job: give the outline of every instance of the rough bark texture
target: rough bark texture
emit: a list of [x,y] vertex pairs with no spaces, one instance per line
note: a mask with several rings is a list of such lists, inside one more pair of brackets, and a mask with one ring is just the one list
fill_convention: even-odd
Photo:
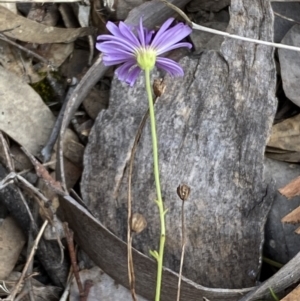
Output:
[[[198,58],[185,58],[180,61],[186,73],[182,80],[165,77],[166,93],[155,102],[159,142],[160,164],[163,196],[168,212],[166,216],[167,232],[165,266],[178,272],[181,246],[181,202],[176,193],[178,184],[187,183],[191,188],[191,194],[185,206],[187,242],[183,275],[199,284],[212,287],[239,288],[253,286],[259,272],[264,223],[271,203],[267,187],[263,180],[263,153],[276,108],[275,89],[275,73],[272,48],[260,46],[226,38],[219,53],[213,51],[205,52]],[[106,227],[125,240],[127,217],[127,166],[137,128],[147,108],[147,102],[142,79],[132,89],[114,79],[109,108],[98,116],[91,134],[85,154],[85,166],[82,182],[82,195],[89,209]],[[146,254],[152,249],[157,249],[159,234],[158,212],[154,202],[155,198],[150,131],[148,122],[140,140],[135,158],[133,177],[133,211],[142,213],[147,219],[148,227],[135,238],[135,247]],[[229,31],[242,36],[272,41],[272,12],[268,1],[252,0],[232,0]]]

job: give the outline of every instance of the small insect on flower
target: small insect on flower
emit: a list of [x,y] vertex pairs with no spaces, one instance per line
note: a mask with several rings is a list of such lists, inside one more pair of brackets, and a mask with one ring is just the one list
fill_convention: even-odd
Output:
[[128,25],[121,21],[118,26],[111,22],[107,22],[107,28],[113,35],[100,35],[97,39],[96,48],[103,53],[103,61],[106,66],[118,65],[121,64],[116,70],[116,74],[119,79],[133,86],[141,71],[142,70],[151,70],[156,66],[164,70],[173,76],[183,76],[183,71],[180,65],[173,60],[160,56],[171,50],[182,47],[192,48],[191,44],[187,42],[179,42],[184,38],[188,36],[192,30],[189,26],[179,22],[176,26],[170,27],[175,18],[168,19],[157,32],[149,30],[143,26],[142,18],[141,17],[139,26],[135,27]]

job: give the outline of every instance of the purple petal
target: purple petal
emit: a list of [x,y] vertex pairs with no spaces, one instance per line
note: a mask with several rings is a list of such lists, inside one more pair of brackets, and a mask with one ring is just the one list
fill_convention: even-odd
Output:
[[118,27],[112,22],[108,21],[106,26],[109,31],[115,36],[120,38],[129,40],[132,43],[136,46],[138,47],[139,46],[139,42],[135,35],[133,33],[130,27],[123,22],[120,22]]
[[155,32],[154,30],[150,31],[146,30],[145,39],[145,43],[146,45],[150,45],[150,43],[152,39],[153,35]]
[[[134,52],[136,48],[129,40],[123,37],[117,37],[110,35],[101,35],[97,37],[97,41],[96,45],[101,44],[99,45],[103,44],[100,42],[99,44],[99,41],[104,40],[106,44],[107,43],[112,42],[110,43],[115,43],[115,47],[120,47],[123,49],[125,49],[130,52]],[[97,48],[98,50],[98,46],[96,46]],[[114,48],[111,49],[114,50]]]
[[98,43],[96,44],[96,48],[100,51],[108,55],[116,54],[120,54],[129,55],[133,57],[134,57],[134,53],[131,51],[122,48],[119,43],[113,42],[101,42],[103,43]]
[[165,41],[165,38],[169,38],[171,37],[175,39],[177,38],[176,33],[180,33],[181,28],[185,26],[183,23],[179,23],[173,27],[166,30],[165,32],[161,33],[157,33],[156,37],[152,44],[156,47],[158,47],[161,43]]
[[137,30],[139,39],[140,40],[140,44],[144,47],[145,47],[145,30],[143,26],[142,19],[142,18],[141,16],[139,26]]
[[169,48],[187,36],[192,32],[192,29],[188,26],[181,23],[172,28],[168,30],[158,37],[156,41],[151,43],[151,46],[156,49],[158,54],[161,54],[171,49],[169,49]]
[[183,76],[184,74],[183,70],[180,65],[176,62],[170,59],[162,57],[157,57],[156,64],[157,67],[162,69],[169,73],[170,75],[175,76]]
[[110,21],[108,21],[106,25],[106,27],[113,35],[118,37],[122,37],[122,35],[119,28],[114,23]]
[[119,26],[121,33],[122,31],[123,36],[129,40],[137,47],[141,46],[140,45],[140,43],[136,36],[134,34],[130,26],[129,26],[123,22],[120,22]]
[[154,43],[156,46],[156,40],[169,28],[171,24],[174,20],[174,18],[169,18],[168,20],[164,22],[164,23],[159,30],[154,38],[152,42],[152,46]]
[[158,55],[160,55],[164,53],[174,49],[186,47],[190,49],[192,48],[192,44],[187,42],[181,42],[183,43],[178,43],[174,45],[170,45],[170,46],[163,49],[163,51],[159,51],[158,49],[157,54]]
[[113,55],[109,54],[111,55],[104,55],[103,60],[104,65],[106,66],[110,66],[119,64],[127,62],[132,57],[127,57],[123,55]]
[[129,72],[128,76],[126,80],[127,83],[132,87],[136,81],[141,71],[140,67],[136,66],[137,67],[132,68]]
[[119,79],[123,81],[127,81],[126,80],[131,69],[135,67],[136,65],[136,61],[134,60],[129,60],[127,61],[119,67],[117,68],[115,72]]
[[124,81],[132,86],[133,86],[141,71],[141,69],[137,66],[135,61],[133,60],[132,60],[124,63],[124,64],[117,68],[115,72],[119,80]]
[[112,51],[108,53],[103,54],[105,55],[105,56],[114,58],[115,57],[127,59],[135,59],[135,56],[129,53],[124,52],[124,53],[118,51],[114,52],[116,51]]

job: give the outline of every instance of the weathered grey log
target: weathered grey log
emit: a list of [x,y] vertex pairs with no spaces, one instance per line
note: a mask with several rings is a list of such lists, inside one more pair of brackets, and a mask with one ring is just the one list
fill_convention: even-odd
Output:
[[[185,71],[184,79],[172,79],[165,77],[167,88],[165,94],[156,102],[156,110],[159,141],[160,163],[163,196],[168,212],[166,216],[167,234],[165,265],[175,271],[179,269],[181,238],[180,225],[181,203],[176,194],[178,184],[187,183],[193,190],[185,206],[187,237],[187,243],[183,275],[196,282],[206,286],[228,288],[239,288],[253,286],[259,273],[264,224],[272,199],[263,178],[263,153],[276,108],[275,89],[275,73],[272,48],[226,39],[219,53],[211,51],[202,54],[199,59],[186,58],[181,61]],[[82,181],[82,192],[84,200],[91,211],[106,227],[122,238],[126,239],[127,197],[127,172],[126,168],[137,128],[147,108],[147,103],[142,80],[132,89],[114,79],[112,87],[109,108],[97,117],[85,154],[85,168]],[[134,165],[133,182],[133,210],[141,213],[147,218],[148,228],[135,238],[135,247],[145,253],[157,248],[159,233],[159,226],[157,210],[154,204],[155,194],[152,167],[152,155],[149,128],[147,124],[139,143]],[[273,20],[269,1],[233,0],[231,6],[230,32],[243,36],[271,41]]]

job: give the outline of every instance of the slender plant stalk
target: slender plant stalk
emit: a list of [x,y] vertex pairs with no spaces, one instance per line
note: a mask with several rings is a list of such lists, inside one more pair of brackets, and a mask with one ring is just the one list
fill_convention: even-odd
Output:
[[183,260],[184,262],[185,248],[186,241],[185,232],[185,223],[184,206],[185,202],[183,199],[182,204],[182,208],[181,212],[182,216],[182,226],[181,224],[182,230],[182,245],[181,254],[180,267],[178,281],[177,297],[176,301],[180,301],[181,285],[182,278]]
[[158,148],[156,130],[156,125],[152,92],[150,81],[150,70],[145,69],[145,73],[146,87],[149,104],[149,112],[151,128],[152,144],[153,151],[154,169],[154,173],[157,196],[156,203],[158,207],[159,211],[161,230],[160,228],[160,237],[159,250],[157,258],[156,258],[158,266],[157,269],[157,277],[156,288],[155,301],[160,301],[160,297],[162,280],[162,276],[163,260],[165,240],[166,236],[165,225],[165,216],[164,205],[162,199],[160,183],[159,171],[158,156]]

